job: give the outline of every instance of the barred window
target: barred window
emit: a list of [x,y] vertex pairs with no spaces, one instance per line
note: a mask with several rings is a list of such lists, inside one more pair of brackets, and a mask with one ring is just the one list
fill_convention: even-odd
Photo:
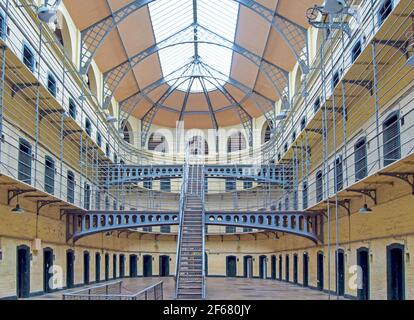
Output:
[[384,162],[384,166],[388,166],[397,160],[401,158],[401,150],[400,131],[399,116],[398,112],[394,112],[387,117],[383,124],[383,144]]
[[355,145],[354,149],[355,169],[355,180],[358,181],[364,179],[367,175],[367,154],[366,137],[359,139]]

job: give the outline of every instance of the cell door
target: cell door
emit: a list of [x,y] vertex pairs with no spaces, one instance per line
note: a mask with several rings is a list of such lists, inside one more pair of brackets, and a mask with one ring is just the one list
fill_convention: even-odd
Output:
[[105,257],[105,281],[108,281],[109,279],[109,272],[110,258],[108,254],[106,254]]
[[388,300],[405,300],[405,285],[404,250],[404,245],[395,244],[387,247],[387,262],[388,296]]
[[359,287],[358,288],[358,299],[361,300],[369,300],[369,294],[370,286],[369,263],[369,250],[366,248],[362,248],[357,251],[357,263],[360,268],[360,272],[358,282]]
[[168,277],[170,274],[170,268],[169,264],[170,260],[169,256],[160,256],[159,266],[160,274],[161,277]]
[[101,266],[101,255],[98,253],[96,253],[95,258],[95,278],[96,282],[100,282]]
[[344,253],[343,251],[339,251],[336,255],[336,279],[337,295],[342,296],[344,295],[345,291],[345,274],[344,257]]
[[232,256],[230,256],[226,258],[226,276],[229,277],[236,277],[237,273],[236,266],[236,257]]
[[267,275],[267,260],[266,256],[261,256],[259,259],[259,277],[262,279],[266,279]]
[[130,277],[137,277],[137,256],[135,255],[131,255],[130,258],[130,263],[129,267],[130,273]]
[[90,280],[90,256],[88,252],[84,252],[83,261],[84,280],[84,284],[89,284]]
[[43,289],[45,293],[50,293],[53,289],[53,279],[52,281],[53,273],[53,250],[49,248],[45,248],[43,252],[43,280],[44,278],[43,285]]
[[30,248],[26,246],[19,246],[17,249],[17,298],[28,298],[30,294]]
[[74,252],[70,250],[71,251],[67,251],[66,256],[66,262],[67,260],[66,266],[66,270],[67,274],[66,279],[66,284],[67,288],[73,288],[74,284]]
[[152,256],[148,255],[145,255],[143,258],[143,276],[146,277],[152,277]]
[[293,281],[296,285],[298,282],[298,256],[296,255],[294,255],[293,266]]
[[120,278],[124,278],[125,276],[125,257],[124,255],[120,255]]
[[322,291],[324,287],[324,260],[323,253],[318,253],[317,258],[317,288]]
[[244,258],[244,277],[249,279],[253,277],[253,260],[251,256],[247,256],[245,257]]
[[276,280],[276,256],[272,256],[271,259],[271,278],[272,280]]
[[304,287],[308,287],[309,283],[309,258],[307,254],[304,254],[303,257],[303,285]]

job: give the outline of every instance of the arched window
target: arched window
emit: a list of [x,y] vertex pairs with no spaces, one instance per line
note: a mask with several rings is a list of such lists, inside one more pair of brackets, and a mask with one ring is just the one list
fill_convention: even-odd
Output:
[[209,149],[208,144],[206,140],[199,136],[194,136],[189,142],[188,144],[190,149],[190,154],[193,155],[208,155],[209,153]]
[[355,145],[354,149],[355,167],[355,180],[358,181],[364,179],[367,175],[367,156],[366,137],[359,139]]
[[73,172],[72,171],[68,171],[67,174],[67,201],[70,203],[74,203],[75,197],[75,176]]
[[335,184],[335,192],[339,192],[343,187],[343,165],[342,158],[341,156],[336,159],[335,164],[334,176]]
[[56,79],[53,74],[48,74],[47,85],[48,90],[52,96],[56,97],[57,93],[57,86]]
[[168,149],[166,140],[165,136],[159,133],[152,133],[150,136],[148,143],[148,150],[151,151],[155,151],[159,152],[164,153],[168,152]]
[[90,136],[92,136],[92,126],[91,122],[87,117],[85,120],[85,129],[86,133]]
[[272,136],[272,131],[273,127],[272,123],[268,121],[269,122],[266,122],[263,128],[262,135],[262,143],[266,143],[271,140]]
[[240,151],[246,149],[247,143],[246,145],[246,140],[243,134],[239,130],[239,132],[233,134],[228,138],[227,145],[227,152],[230,153]]
[[124,120],[122,123],[123,140],[127,142],[128,143],[132,144],[133,143],[133,139],[132,128],[130,124]]
[[308,207],[308,183],[306,182],[303,183],[302,198],[302,206],[303,210],[306,210]]
[[91,67],[90,66],[87,76],[87,83],[88,87],[93,95],[96,96],[97,96],[97,83],[93,68]]
[[399,116],[398,112],[394,112],[389,115],[386,119],[383,124],[383,144],[384,162],[384,166],[388,166],[397,160],[401,158],[401,150],[400,131]]
[[63,14],[59,11],[58,12],[57,17],[57,21],[54,33],[60,44],[61,44],[65,51],[68,57],[72,59],[72,40],[70,34],[69,28],[66,20]]

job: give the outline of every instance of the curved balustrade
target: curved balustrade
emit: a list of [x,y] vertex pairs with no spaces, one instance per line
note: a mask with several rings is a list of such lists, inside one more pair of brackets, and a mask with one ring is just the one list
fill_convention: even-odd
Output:
[[[310,239],[316,243],[322,241],[322,233],[323,218],[322,214],[311,212],[302,212],[298,211],[288,212],[256,212],[252,211],[240,212],[218,212],[214,211],[205,213],[205,224],[219,226],[231,226],[287,233]],[[92,212],[85,214],[79,214],[74,217],[74,230],[73,239],[76,241],[84,237],[98,233],[147,227],[179,225],[179,212],[133,212]]]
[[[250,165],[206,165],[204,170],[206,178],[232,178],[240,180],[253,180],[260,183],[268,183],[273,184],[288,185],[292,182],[293,170],[291,166],[287,165],[258,166]],[[113,185],[135,183],[147,180],[155,180],[165,178],[172,179],[177,178],[181,178],[183,173],[183,165],[139,166],[120,165],[103,168],[110,172],[107,176],[108,184]]]
[[322,240],[322,233],[323,215],[309,212],[227,212],[208,212],[205,217],[207,225],[212,225],[227,226],[253,228],[261,230],[265,230],[274,231],[292,234],[310,239],[316,243]]
[[73,237],[74,241],[78,240],[83,237],[92,235],[97,233],[137,228],[142,227],[146,227],[175,225],[179,225],[179,216],[178,212],[108,212],[91,212],[91,213],[76,215],[74,218],[74,230]]

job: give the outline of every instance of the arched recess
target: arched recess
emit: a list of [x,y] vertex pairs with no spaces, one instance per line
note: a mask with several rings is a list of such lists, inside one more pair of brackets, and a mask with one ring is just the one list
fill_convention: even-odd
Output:
[[162,153],[168,153],[168,145],[166,137],[162,134],[157,132],[155,132],[150,135],[150,137],[148,141],[148,150],[150,151],[154,151]]
[[227,144],[227,152],[229,153],[241,151],[247,148],[247,143],[245,138],[242,132],[240,131],[234,133],[228,137]]
[[134,140],[133,131],[132,127],[128,121],[124,120],[122,122],[122,126],[123,140],[130,144],[134,144]]
[[59,10],[57,14],[57,21],[55,25],[55,29],[54,33],[58,40],[61,45],[62,45],[67,56],[73,63],[76,60],[74,54],[76,46],[73,40],[76,36],[71,28],[69,28],[68,17],[65,17],[67,13]]
[[262,128],[262,132],[261,137],[262,144],[266,143],[270,141],[272,137],[273,125],[270,121],[266,121],[263,126]]
[[98,95],[98,93],[97,78],[93,67],[90,67],[87,74],[87,80],[86,80],[88,88],[89,88],[91,92],[97,99]]
[[292,97],[301,95],[302,94],[301,90],[302,82],[302,71],[299,66],[296,66],[294,71],[293,74],[294,74],[293,81],[293,88]]
[[209,148],[208,144],[206,140],[200,136],[194,136],[188,141],[188,145],[190,149],[190,154],[193,155],[208,155],[209,153]]

